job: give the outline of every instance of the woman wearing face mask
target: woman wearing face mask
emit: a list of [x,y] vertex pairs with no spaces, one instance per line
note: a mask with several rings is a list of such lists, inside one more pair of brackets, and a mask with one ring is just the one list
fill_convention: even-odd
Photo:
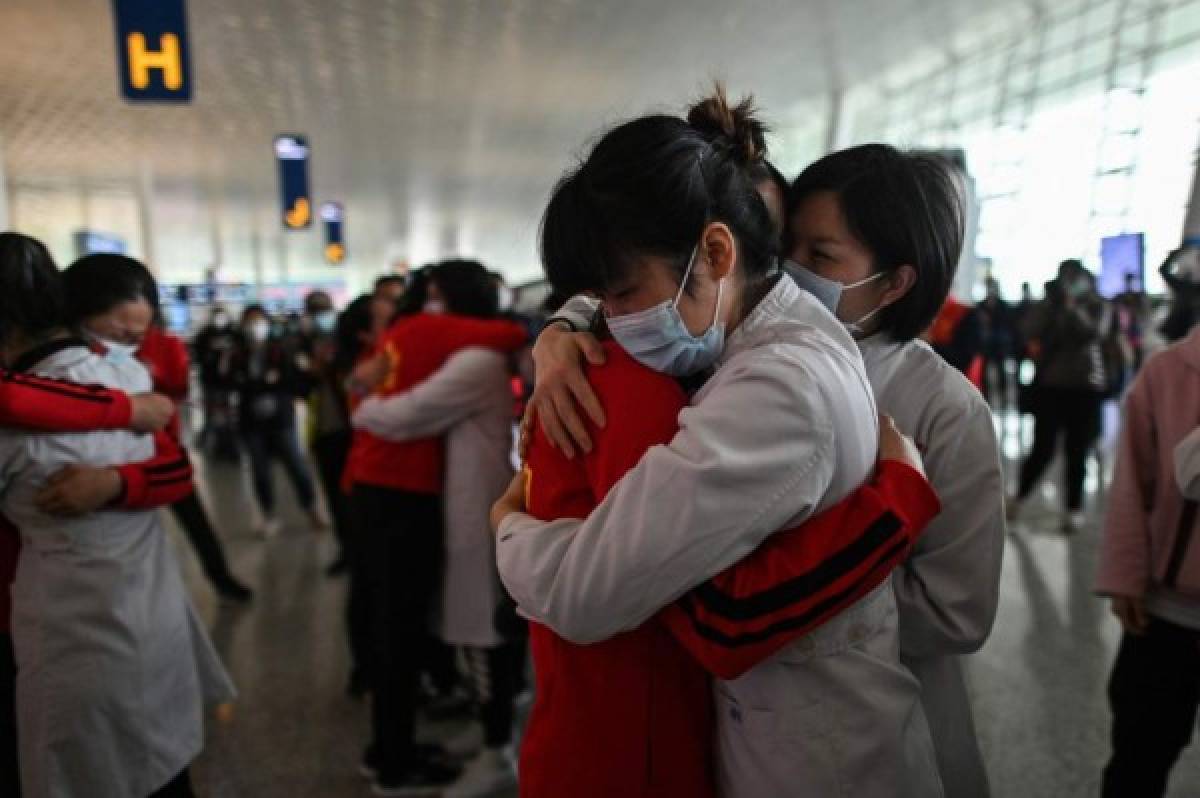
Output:
[[[150,371],[154,389],[178,402],[187,399],[190,377],[187,351],[182,342],[162,330],[158,322],[158,289],[153,277],[143,264],[124,255],[96,254],[78,259],[64,271],[64,285],[69,315],[98,351],[120,368],[136,363]],[[196,553],[205,574],[221,600],[244,604],[254,595],[231,574],[224,551],[198,495],[194,492],[172,505],[172,511]],[[180,421],[177,413],[167,428],[173,440],[181,443]]]
[[324,528],[327,524],[317,511],[313,481],[308,464],[300,450],[296,424],[295,401],[309,392],[309,379],[298,363],[296,355],[283,341],[271,337],[271,321],[262,305],[248,305],[242,313],[240,344],[232,353],[224,369],[231,383],[236,386],[239,398],[239,426],[251,464],[254,490],[263,516],[259,531],[268,538],[279,531],[280,523],[275,514],[275,499],[271,465],[277,459],[283,465],[298,499],[314,528]]
[[[678,418],[679,430],[667,445],[652,447],[583,520],[541,522],[517,510],[525,485],[518,480],[494,511],[501,576],[523,612],[577,644],[596,641],[639,626],[662,607],[744,557],[772,533],[831,506],[862,483],[876,461],[877,415],[855,342],[826,310],[775,270],[776,230],[755,185],[763,153],[762,128],[745,106],[730,110],[720,95],[692,110],[689,123],[673,117],[645,117],[617,128],[601,139],[582,166],[559,184],[543,219],[543,262],[553,285],[569,291],[592,291],[602,296],[605,322],[616,343],[643,365],[670,375],[711,374]],[[916,683],[898,661],[895,603],[886,585],[742,677],[715,686],[718,788],[726,796],[941,794]],[[565,453],[575,447],[545,430]]]
[[990,790],[975,733],[960,657],[977,650],[988,637],[996,613],[1004,536],[1003,479],[991,414],[985,401],[961,374],[918,339],[944,301],[954,277],[962,239],[962,214],[958,194],[944,166],[932,157],[900,152],[885,145],[871,144],[828,155],[803,170],[788,192],[788,271],[799,284],[823,302],[857,338],[879,408],[916,440],[943,510],[917,542],[914,552],[893,578],[899,613],[901,659],[918,678],[947,797],[980,798]]
[[[16,652],[22,788],[26,796],[191,796],[187,767],[203,746],[202,702],[230,699],[233,689],[189,600],[156,512],[106,509],[65,518],[43,515],[37,503],[48,477],[66,465],[81,462],[101,465],[148,459],[154,448],[151,438],[120,431],[49,435],[0,430],[0,510],[21,529],[23,548],[12,590],[12,634]],[[0,244],[0,361],[14,370],[133,391],[149,390],[150,375],[131,358],[97,355],[67,328],[59,273],[42,245],[22,236],[3,235]],[[181,465],[160,472],[162,477],[178,481]]]

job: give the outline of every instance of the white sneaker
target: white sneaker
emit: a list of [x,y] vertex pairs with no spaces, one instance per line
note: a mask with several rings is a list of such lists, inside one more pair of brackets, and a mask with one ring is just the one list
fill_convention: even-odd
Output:
[[257,526],[256,530],[261,537],[268,539],[273,538],[278,535],[281,529],[281,522],[276,517],[266,517]]
[[467,764],[461,776],[443,792],[443,798],[481,798],[492,795],[503,790],[511,790],[517,786],[517,774],[511,747],[500,748],[486,748]]

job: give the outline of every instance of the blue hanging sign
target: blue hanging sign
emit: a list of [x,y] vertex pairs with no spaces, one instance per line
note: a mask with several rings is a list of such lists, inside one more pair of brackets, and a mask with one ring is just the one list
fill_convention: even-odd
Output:
[[120,83],[123,96],[130,101],[158,103],[188,103],[192,97],[192,80],[184,0],[113,0]]
[[300,230],[310,228],[312,219],[312,202],[309,186],[308,172],[309,148],[306,138],[300,135],[285,134],[276,137],[274,143],[275,152],[279,167],[282,213],[282,219],[285,230]]
[[342,204],[338,202],[326,202],[321,205],[320,215],[325,227],[325,240],[324,255],[327,262],[332,265],[339,265],[345,260],[346,252],[343,229],[344,211]]

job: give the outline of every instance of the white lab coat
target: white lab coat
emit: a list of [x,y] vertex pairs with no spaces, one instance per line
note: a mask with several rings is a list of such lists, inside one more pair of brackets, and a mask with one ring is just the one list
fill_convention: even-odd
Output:
[[[837,502],[865,480],[875,464],[878,431],[876,408],[856,344],[831,314],[787,279],[781,279],[730,337],[716,371],[680,416],[680,430],[669,445],[653,447],[584,521],[560,520],[546,524],[521,514],[510,515],[500,527],[497,547],[501,576],[522,611],[574,642],[593,642],[637,626],[692,587],[744,558],[773,532],[786,528]],[[939,796],[941,792],[915,678],[899,662],[895,599],[886,584],[818,630],[737,680],[717,684],[717,761],[721,793],[728,798],[771,798],[775,796]]]
[[[12,633],[18,669],[17,695],[21,775],[25,798],[145,798],[186,768],[203,747],[203,701],[229,700],[234,690],[189,600],[169,542],[155,511],[103,511],[72,519],[47,518],[36,510],[33,499],[46,478],[68,463],[110,465],[147,459],[153,455],[152,438],[125,431],[47,434],[0,430],[0,510],[20,528],[23,546],[13,587]],[[118,367],[79,344],[57,348],[31,369],[41,375],[138,392],[151,388],[145,368],[129,359]]]
[[1181,492],[1185,499],[1200,500],[1200,426],[1186,436],[1174,449],[1174,458],[1177,483]]
[[466,349],[449,358],[439,371],[408,391],[390,397],[366,399],[353,414],[354,425],[384,439],[402,441],[445,435],[446,461],[444,498],[445,510],[446,560],[441,600],[434,611],[433,628],[440,638],[453,645],[492,647],[503,642],[495,628],[494,617],[501,595],[489,518],[491,505],[506,489],[512,477],[512,399],[505,356],[486,349]]
[[980,649],[989,634],[996,614],[1005,532],[1002,471],[990,409],[973,385],[922,341],[898,343],[878,334],[859,343],[880,411],[893,417],[899,429],[913,437],[921,452],[929,479],[942,504],[942,512],[924,531],[908,561],[892,576],[899,610],[901,659],[921,682],[922,700],[932,737],[947,798],[986,798],[990,790],[976,735],[960,657]]

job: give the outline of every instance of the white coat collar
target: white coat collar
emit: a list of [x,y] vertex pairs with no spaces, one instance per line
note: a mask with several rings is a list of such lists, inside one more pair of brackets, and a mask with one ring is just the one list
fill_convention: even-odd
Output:
[[800,296],[801,290],[791,279],[779,278],[775,285],[729,336],[723,351],[718,361],[718,366],[722,365],[738,353],[751,349],[760,343],[762,336],[770,331],[774,322],[786,316],[789,308]]

